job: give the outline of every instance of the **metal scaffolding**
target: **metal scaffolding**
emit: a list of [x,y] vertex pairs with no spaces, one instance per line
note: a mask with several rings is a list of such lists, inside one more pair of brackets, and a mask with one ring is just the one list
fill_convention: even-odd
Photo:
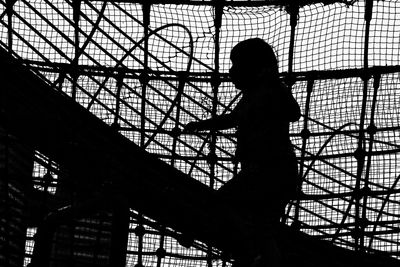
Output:
[[[70,97],[121,134],[150,153],[213,189],[217,189],[232,178],[240,169],[234,157],[236,141],[234,130],[216,131],[198,134],[181,134],[182,127],[190,121],[207,118],[231,111],[241,97],[230,81],[228,75],[230,49],[239,41],[256,36],[264,39],[273,46],[278,56],[281,75],[291,89],[301,108],[302,119],[291,125],[291,136],[299,163],[302,186],[299,197],[288,206],[284,222],[305,233],[352,250],[386,254],[398,259],[400,248],[400,169],[399,165],[400,93],[400,45],[398,34],[400,30],[400,1],[278,1],[221,1],[89,1],[83,0],[31,1],[0,0],[0,45],[54,89]],[[159,226],[143,214],[131,210],[127,255],[127,266],[195,265],[220,266],[227,264],[226,259],[218,258],[219,251],[199,241],[194,250],[180,246],[174,230]],[[36,188],[53,195],[63,188],[61,169],[52,159],[36,150],[33,177]]]

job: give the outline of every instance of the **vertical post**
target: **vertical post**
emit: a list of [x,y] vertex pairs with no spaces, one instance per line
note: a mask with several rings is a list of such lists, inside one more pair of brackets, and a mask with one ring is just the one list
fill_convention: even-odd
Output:
[[78,68],[78,61],[80,53],[80,48],[79,27],[80,16],[81,6],[81,0],[73,0],[72,4],[73,6],[73,17],[74,25],[75,49],[74,54],[75,52],[75,57],[73,61],[71,63],[71,68],[70,73],[72,80],[72,96],[71,96],[73,100],[76,100],[77,83],[78,77],[79,76],[77,68]]
[[[369,225],[369,221],[367,217],[368,197],[370,192],[369,181],[369,172],[371,167],[373,147],[374,141],[374,137],[377,131],[377,128],[374,121],[374,118],[378,92],[380,83],[381,75],[375,72],[373,79],[374,79],[373,88],[374,88],[373,95],[371,111],[370,123],[367,129],[367,132],[369,136],[368,152],[367,156],[367,160],[366,171],[364,181],[364,186],[362,190],[363,194],[362,220],[361,223],[363,231]],[[363,243],[363,247],[365,242],[363,234],[362,245]]]
[[157,263],[156,267],[161,267],[162,265],[162,259],[165,258],[166,254],[166,250],[164,249],[165,233],[165,227],[162,227],[161,231],[160,232],[160,245],[158,249],[156,251],[157,259]]
[[[307,142],[310,136],[310,131],[308,128],[308,120],[310,104],[311,96],[313,89],[314,84],[314,80],[310,79],[307,83],[307,94],[305,106],[305,111],[303,124],[303,128],[301,132],[302,141],[301,156],[301,162],[299,172],[299,177],[303,178],[304,172],[304,161],[307,144]],[[301,182],[298,189],[297,190],[298,196],[296,202],[297,200],[297,205],[295,205],[295,214],[293,222],[293,227],[298,229],[300,225],[299,224],[299,209],[300,201],[299,194],[301,191],[301,185],[302,181]]]
[[[220,82],[219,63],[220,45],[219,41],[220,37],[220,30],[222,22],[223,8],[223,2],[219,0],[214,0],[214,20],[215,36],[214,43],[215,47],[214,62],[214,70],[211,79],[211,85],[213,94],[212,105],[212,112],[211,116],[213,117],[217,116],[218,98],[218,93]],[[211,131],[210,151],[207,157],[208,162],[210,167],[210,182],[209,186],[214,189],[215,183],[215,175],[216,153],[216,145],[217,137],[215,131]]]
[[179,81],[177,95],[176,100],[176,104],[174,103],[172,104],[176,106],[176,110],[175,123],[174,127],[172,130],[173,140],[172,147],[172,151],[171,166],[175,166],[176,154],[177,139],[180,133],[179,124],[181,108],[181,99],[187,79],[188,73],[186,72],[182,72],[180,73],[179,74]]
[[134,231],[136,235],[138,238],[138,253],[137,264],[134,266],[137,267],[143,267],[143,238],[145,233],[145,229],[142,222],[142,214],[139,213],[138,216],[138,224]]
[[110,266],[121,267],[126,267],[126,253],[128,240],[129,218],[129,208],[127,204],[127,200],[123,198],[121,200],[118,196],[114,197],[112,220],[112,232],[111,245]]
[[[219,87],[221,82],[219,70],[220,43],[220,31],[222,23],[223,7],[223,0],[214,0],[214,26],[215,32],[214,43],[215,47],[214,62],[214,69],[213,73],[211,77],[211,84],[213,96],[212,103],[212,118],[217,117],[218,99],[218,95]],[[215,169],[217,157],[216,156],[216,146],[217,138],[216,131],[212,130],[211,133],[210,150],[207,156],[207,160],[210,167],[210,174],[209,187],[214,189],[215,185]],[[207,254],[207,266],[212,267],[213,263],[212,258],[212,247],[209,244]]]
[[[290,92],[291,91],[295,82],[294,80],[293,73],[293,67],[294,49],[296,33],[296,29],[298,21],[299,10],[299,6],[298,1],[293,1],[293,3],[289,5],[288,10],[288,11],[290,15],[290,25],[291,29],[290,42],[288,60],[288,71],[287,84],[289,88]],[[299,214],[299,209],[300,201],[301,200],[297,199],[297,203],[295,205],[295,213],[294,220],[292,226],[296,228],[300,227],[299,226],[299,222],[298,220]],[[310,83],[309,81],[307,89],[311,90],[314,82]],[[305,145],[305,142],[303,138],[303,145]],[[311,94],[311,91],[308,93]],[[311,86],[311,89],[309,87]]]
[[8,21],[8,51],[11,55],[12,54],[13,48],[13,25],[12,21],[13,9],[13,5],[15,4],[16,0],[6,0],[6,10]]
[[[303,141],[302,143],[301,156],[301,161],[304,162],[305,153],[306,149],[307,141],[310,136],[310,132],[308,128],[308,120],[310,105],[311,95],[313,90],[314,82],[314,81],[315,80],[311,79],[307,81],[307,93],[305,107],[305,111],[303,124],[303,128],[301,132],[301,136]],[[302,164],[301,163],[299,172],[301,176],[303,175],[304,171],[304,164]]]
[[293,86],[293,81],[290,80],[294,77],[291,77],[293,70],[293,65],[294,49],[296,32],[297,22],[298,24],[299,6],[297,2],[298,1],[293,1],[293,3],[289,5],[288,11],[290,15],[290,25],[291,29],[290,42],[289,51],[288,66],[289,82],[289,86]]
[[122,87],[123,86],[124,74],[122,71],[119,71],[117,76],[116,79],[116,85],[117,89],[116,96],[116,104],[115,111],[114,120],[111,126],[116,130],[120,129],[119,128],[119,124],[118,119],[119,121],[120,106],[120,102]]
[[[361,111],[360,118],[360,125],[359,130],[358,143],[357,148],[354,154],[357,161],[357,176],[355,190],[356,197],[355,198],[355,227],[354,231],[355,247],[356,251],[364,252],[364,235],[365,225],[360,215],[361,199],[364,193],[361,188],[361,184],[362,176],[364,171],[365,157],[366,154],[365,149],[364,140],[365,142],[364,130],[366,110],[366,106],[368,95],[368,83],[370,78],[370,74],[368,70],[368,63],[369,55],[368,57],[369,47],[369,36],[370,24],[372,16],[373,0],[366,0],[365,5],[365,24],[366,22],[364,45],[364,67],[363,65],[364,71],[362,76],[363,82],[363,95]],[[365,170],[367,172],[369,170]]]
[[143,72],[140,76],[140,80],[142,87],[142,94],[141,117],[141,127],[140,131],[141,135],[140,140],[140,146],[144,148],[145,142],[145,131],[146,123],[145,125],[146,117],[146,101],[147,85],[149,81],[149,77],[148,71],[149,73],[148,58],[149,58],[148,53],[148,42],[149,32],[150,18],[150,14],[151,4],[145,1],[142,4],[143,19],[144,35],[144,67]]

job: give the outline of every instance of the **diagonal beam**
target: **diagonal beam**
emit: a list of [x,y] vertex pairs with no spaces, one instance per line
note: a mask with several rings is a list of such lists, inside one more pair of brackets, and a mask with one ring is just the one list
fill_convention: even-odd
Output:
[[[81,184],[86,186],[91,183],[107,186],[105,197],[109,194],[118,195],[125,199],[131,208],[138,210],[162,224],[201,241],[209,243],[223,249],[228,244],[216,233],[214,223],[222,213],[218,205],[212,205],[213,192],[210,188],[191,178],[141,149],[129,140],[121,135],[67,96],[51,88],[16,60],[0,49],[0,78],[2,82],[0,89],[0,122],[8,132],[55,160],[68,172],[78,177]],[[322,265],[327,266],[353,266],[357,263],[363,266],[398,266],[398,261],[388,257],[359,253],[334,246],[293,230],[282,224],[279,238],[286,250],[284,255],[290,255],[285,259],[288,265],[296,263],[296,266]]]

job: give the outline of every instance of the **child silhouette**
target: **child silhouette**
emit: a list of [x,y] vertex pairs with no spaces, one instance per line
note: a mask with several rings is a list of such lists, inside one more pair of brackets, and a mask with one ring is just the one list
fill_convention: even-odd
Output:
[[[233,178],[217,191],[218,199],[231,207],[233,211],[246,220],[252,222],[251,235],[248,229],[237,224],[229,227],[241,235],[246,236],[241,254],[246,254],[240,262],[247,265],[253,265],[261,259],[260,255],[269,255],[263,258],[264,264],[268,261],[269,266],[279,266],[277,252],[272,238],[265,229],[272,231],[277,226],[289,200],[295,197],[298,175],[296,157],[289,136],[289,123],[296,121],[300,118],[300,108],[288,88],[279,80],[278,62],[274,52],[270,45],[261,39],[254,38],[240,42],[232,49],[230,57],[232,64],[230,71],[231,80],[237,89],[242,91],[242,98],[234,109],[229,113],[209,119],[188,123],[183,130],[188,133],[206,130],[219,130],[237,127],[237,141],[236,156],[241,165],[241,172]],[[252,250],[248,253],[242,253],[244,250]],[[225,222],[230,225],[235,222]]]

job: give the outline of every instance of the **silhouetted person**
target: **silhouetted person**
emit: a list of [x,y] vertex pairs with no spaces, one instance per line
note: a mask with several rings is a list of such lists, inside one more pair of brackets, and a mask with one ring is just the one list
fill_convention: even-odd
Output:
[[[265,250],[274,250],[274,243],[265,241],[270,233],[279,222],[288,201],[295,196],[298,175],[295,154],[289,136],[289,123],[299,120],[300,110],[290,91],[279,79],[277,59],[270,45],[258,38],[241,41],[232,49],[230,58],[232,63],[230,74],[232,81],[237,89],[242,90],[242,98],[232,112],[209,119],[190,123],[185,126],[184,132],[194,132],[204,130],[219,130],[237,127],[237,145],[236,156],[241,165],[241,172],[218,190],[217,195],[230,206],[245,220],[252,222],[252,235],[245,227],[233,226],[234,230],[245,236],[252,236],[252,240],[247,240],[244,246],[253,251],[248,253],[244,257],[239,265],[254,265],[261,255],[278,256]],[[280,264],[269,262],[270,266]]]

